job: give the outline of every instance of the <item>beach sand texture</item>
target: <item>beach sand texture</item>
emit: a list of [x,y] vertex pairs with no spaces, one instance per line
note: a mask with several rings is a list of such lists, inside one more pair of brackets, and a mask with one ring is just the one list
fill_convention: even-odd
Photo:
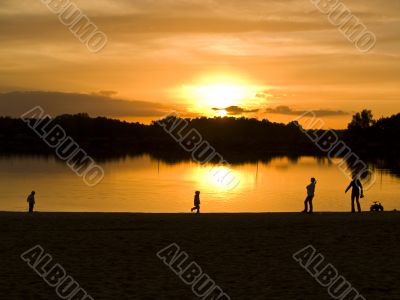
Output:
[[367,299],[400,299],[400,213],[388,213],[365,213],[361,214],[325,213],[310,215],[284,213],[268,214],[105,214],[71,213],[0,213],[0,299],[22,299],[27,300],[58,299],[54,289],[48,286],[19,256],[24,252],[39,243],[94,299],[175,299],[200,299],[155,255],[159,251],[174,242],[190,255],[190,261],[194,261],[233,299],[300,299],[315,300],[331,299],[326,288],[320,286],[291,256],[311,243],[314,247]]

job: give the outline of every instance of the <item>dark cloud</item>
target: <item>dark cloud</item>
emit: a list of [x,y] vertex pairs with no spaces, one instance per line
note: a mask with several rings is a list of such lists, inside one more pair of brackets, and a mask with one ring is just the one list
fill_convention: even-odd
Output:
[[308,112],[312,111],[315,115],[320,117],[327,116],[340,116],[347,115],[350,113],[340,110],[319,109],[317,110],[294,110],[292,109],[288,106],[278,106],[275,108],[269,108],[265,111],[268,113],[276,114],[291,115],[301,115]]
[[63,114],[73,114],[85,112],[92,116],[121,117],[156,117],[165,115],[170,109],[162,104],[142,101],[132,101],[120,99],[113,99],[108,96],[115,94],[110,91],[103,91],[98,94],[84,94],[72,93],[50,92],[20,92],[0,93],[0,115],[5,116],[19,117],[25,112],[36,106],[40,106],[44,109],[46,113],[55,116]]
[[102,90],[98,92],[93,92],[92,95],[98,96],[109,97],[116,96],[114,95],[118,94],[118,92],[109,90]]
[[238,106],[229,106],[231,107],[223,108],[213,108],[214,111],[220,111],[224,110],[228,112],[229,115],[238,115],[246,113],[254,113],[259,111],[259,109],[247,110]]

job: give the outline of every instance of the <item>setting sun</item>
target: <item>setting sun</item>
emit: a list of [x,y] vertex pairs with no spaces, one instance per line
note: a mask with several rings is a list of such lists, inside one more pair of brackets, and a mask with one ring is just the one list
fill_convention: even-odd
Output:
[[217,113],[219,117],[224,117],[228,115],[228,112],[224,109],[220,110],[218,110]]
[[260,100],[256,98],[257,93],[264,91],[265,87],[250,84],[239,77],[227,76],[212,76],[210,75],[205,77],[193,84],[188,84],[182,85],[178,95],[190,106],[192,111],[200,112],[209,115],[222,116],[226,116],[230,113],[225,109],[234,106],[242,107],[247,109],[256,106],[260,105]]
[[209,106],[221,108],[239,104],[242,99],[243,101],[246,97],[246,88],[242,86],[230,85],[223,85],[217,84],[215,85],[201,86],[197,87],[193,87],[193,95],[197,100],[202,101]]

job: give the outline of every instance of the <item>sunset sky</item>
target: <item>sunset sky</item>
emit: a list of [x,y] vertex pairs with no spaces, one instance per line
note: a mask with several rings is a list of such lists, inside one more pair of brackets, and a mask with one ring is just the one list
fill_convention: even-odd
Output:
[[306,110],[313,110],[326,121],[327,127],[342,128],[349,122],[353,113],[364,108],[372,109],[376,118],[400,112],[400,59],[400,0],[347,0],[343,1],[377,38],[377,45],[370,53],[360,53],[309,0],[137,0],[100,0],[94,1],[74,0],[78,7],[107,35],[109,42],[101,52],[92,54],[40,0],[0,0],[0,115],[19,115],[24,109],[40,104],[52,114],[71,113],[85,111],[91,114],[147,122],[176,110],[184,116],[207,116],[230,115],[262,118],[287,123]]

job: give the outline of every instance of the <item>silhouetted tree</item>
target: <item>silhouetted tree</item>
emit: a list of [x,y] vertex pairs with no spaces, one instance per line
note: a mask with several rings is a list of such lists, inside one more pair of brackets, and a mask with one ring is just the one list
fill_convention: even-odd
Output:
[[374,120],[373,115],[371,110],[368,110],[364,109],[363,111],[359,112],[354,115],[352,120],[350,124],[349,122],[348,128],[349,130],[360,129],[364,129],[369,128],[373,125],[374,125],[376,121]]

